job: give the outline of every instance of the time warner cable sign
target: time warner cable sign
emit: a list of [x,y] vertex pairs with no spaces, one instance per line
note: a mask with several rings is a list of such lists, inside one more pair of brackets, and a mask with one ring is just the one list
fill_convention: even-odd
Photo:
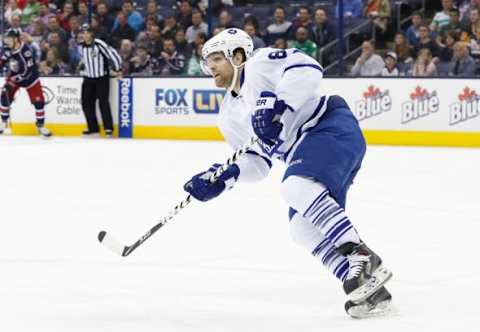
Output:
[[119,131],[119,137],[130,138],[132,137],[133,131],[133,92],[132,85],[133,87],[133,82],[132,78],[124,78],[119,81],[119,117],[118,121]]

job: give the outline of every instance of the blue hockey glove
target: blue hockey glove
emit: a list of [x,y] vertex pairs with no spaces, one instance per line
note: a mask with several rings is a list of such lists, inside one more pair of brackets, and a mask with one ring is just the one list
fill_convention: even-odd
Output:
[[265,143],[269,145],[275,144],[275,142],[283,128],[283,124],[279,121],[286,108],[286,105],[284,101],[278,100],[276,95],[272,92],[267,91],[263,91],[258,99],[256,100],[255,111],[252,117],[252,124],[255,134]]
[[208,171],[197,174],[189,181],[184,186],[184,190],[191,194],[196,199],[204,202],[212,199],[218,196],[226,189],[231,189],[238,178],[240,171],[239,167],[234,163],[225,170],[214,183],[210,183],[210,178],[215,171],[222,165],[218,164],[214,164]]

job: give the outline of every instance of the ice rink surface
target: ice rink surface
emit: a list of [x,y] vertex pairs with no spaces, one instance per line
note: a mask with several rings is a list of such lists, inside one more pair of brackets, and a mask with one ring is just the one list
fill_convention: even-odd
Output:
[[96,234],[104,228],[126,244],[131,244],[184,197],[182,185],[190,176],[226,159],[231,152],[224,143],[54,138],[48,141],[35,137],[0,137],[1,168],[0,235],[0,330],[7,332],[134,331],[149,332],[218,331],[225,332],[364,331],[373,332],[454,331],[471,332],[480,330],[479,198],[480,178],[480,149],[370,147],[362,169],[349,195],[347,211],[366,243],[381,255],[395,275],[388,287],[393,294],[396,310],[390,316],[365,320],[353,320],[343,312],[345,298],[340,283],[307,253],[290,240],[287,211],[278,191],[284,165],[277,163],[268,179],[260,183],[240,185],[212,202],[191,204],[128,258],[117,257],[98,243]]

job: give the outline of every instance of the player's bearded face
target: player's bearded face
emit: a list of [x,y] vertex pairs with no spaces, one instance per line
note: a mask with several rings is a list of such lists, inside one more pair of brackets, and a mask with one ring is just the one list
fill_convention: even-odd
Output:
[[225,57],[222,53],[213,53],[207,57],[205,64],[213,77],[217,87],[222,87],[226,88],[230,85],[233,78],[233,67],[229,61]]

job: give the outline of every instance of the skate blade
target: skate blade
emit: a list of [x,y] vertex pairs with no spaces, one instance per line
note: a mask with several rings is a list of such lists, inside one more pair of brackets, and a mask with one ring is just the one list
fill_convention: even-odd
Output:
[[358,305],[350,308],[347,312],[352,318],[359,319],[363,319],[367,318],[383,316],[387,315],[392,312],[391,300],[384,300],[386,301],[379,302],[375,307],[367,303]]
[[387,282],[392,278],[392,272],[380,265],[374,272],[372,276],[365,284],[351,292],[349,295],[349,300],[356,304],[359,304],[364,301],[370,296],[374,293]]

